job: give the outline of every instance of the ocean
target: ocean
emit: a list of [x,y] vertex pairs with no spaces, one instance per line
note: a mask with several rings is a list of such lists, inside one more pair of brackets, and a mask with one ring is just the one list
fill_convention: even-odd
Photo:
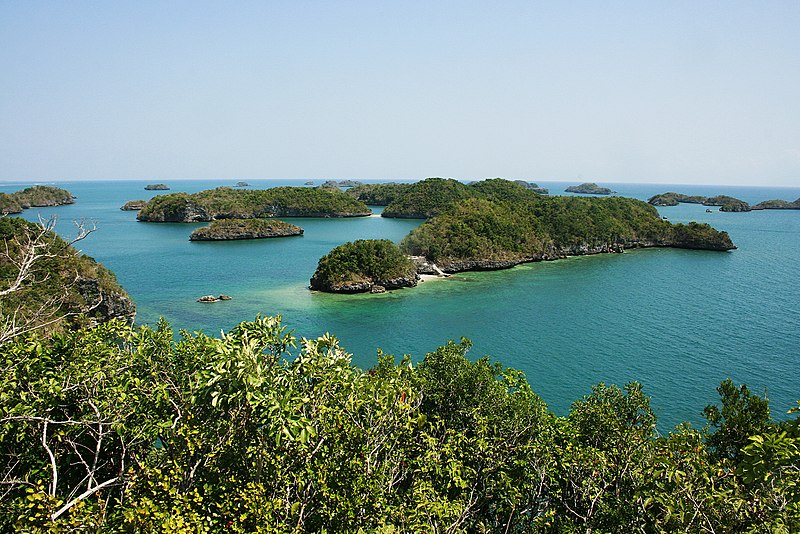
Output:
[[[408,353],[417,361],[442,344],[465,337],[474,342],[469,357],[490,356],[504,365],[524,371],[533,388],[556,414],[565,415],[574,401],[590,393],[593,384],[642,382],[659,419],[659,431],[666,432],[681,421],[703,426],[702,408],[719,399],[715,389],[726,377],[769,397],[774,418],[781,419],[800,397],[800,330],[798,270],[800,263],[800,210],[771,210],[742,213],[705,212],[706,206],[686,204],[658,209],[673,222],[701,221],[728,232],[739,249],[729,252],[651,249],[522,265],[509,270],[463,274],[380,295],[332,295],[308,291],[308,284],[320,257],[339,244],[357,239],[384,238],[398,242],[422,221],[387,219],[378,216],[350,219],[288,219],[306,230],[304,236],[281,239],[225,242],[189,242],[189,234],[201,224],[139,223],[135,213],[118,209],[126,202],[168,192],[144,191],[145,181],[60,181],[54,184],[77,196],[75,205],[25,210],[27,220],[57,216],[59,233],[68,238],[76,233],[73,221],[86,221],[97,229],[77,247],[114,271],[137,305],[137,324],[154,324],[162,316],[175,328],[215,335],[257,315],[279,315],[298,338],[333,333],[353,356],[353,364],[365,369],[375,364],[378,349],[398,357]],[[642,199],[668,191],[711,196],[724,193],[752,203],[774,198],[792,201],[800,197],[800,188],[783,188],[604,183],[624,196]],[[172,181],[170,190],[192,192],[237,183],[235,178],[209,181]],[[255,188],[303,184],[303,180],[246,180]],[[233,300],[209,304],[195,302],[201,295],[230,294]],[[538,182],[556,195],[575,182]],[[0,192],[14,192],[31,183],[0,183]]]

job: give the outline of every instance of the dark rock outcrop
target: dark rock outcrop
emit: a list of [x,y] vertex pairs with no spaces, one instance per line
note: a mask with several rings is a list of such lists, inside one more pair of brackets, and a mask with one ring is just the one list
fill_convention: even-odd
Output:
[[130,324],[134,322],[136,311],[135,305],[127,293],[103,286],[98,279],[79,277],[76,281],[76,289],[88,305],[86,313],[95,322],[103,322],[113,319],[122,319]]
[[144,187],[145,190],[170,190],[170,187],[165,184],[161,183],[157,184],[149,184]]

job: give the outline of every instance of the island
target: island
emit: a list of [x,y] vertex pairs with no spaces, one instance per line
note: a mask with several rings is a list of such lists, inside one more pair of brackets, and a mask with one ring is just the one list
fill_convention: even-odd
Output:
[[532,182],[528,182],[523,180],[514,180],[513,182],[525,188],[533,191],[540,194],[545,194],[543,195],[549,194],[549,190],[545,188],[541,187],[536,183]]
[[310,289],[338,293],[361,293],[365,292],[380,293],[389,290],[416,286],[419,279],[415,263],[393,243],[388,240],[358,240],[340,245],[319,260],[318,266],[310,281]]
[[209,226],[199,228],[194,230],[189,238],[193,241],[212,241],[275,238],[302,235],[304,230],[298,226],[275,219],[222,219],[212,221]]
[[166,186],[168,185],[161,183],[157,183],[159,184],[150,184],[145,186],[144,189],[147,190],[158,190],[156,191],[165,190],[170,190],[169,186]]
[[125,204],[119,208],[124,211],[138,211],[142,209],[146,205],[147,201],[145,200],[129,200]]
[[75,203],[75,197],[68,191],[61,188],[50,186],[35,185],[10,194],[4,193],[0,193],[0,214],[4,215],[21,213],[25,209],[33,207],[51,207]]
[[792,202],[778,199],[763,201],[751,207],[751,210],[768,210],[773,209],[777,210],[796,209],[800,209],[800,198]]
[[661,207],[672,206],[676,206],[680,203],[684,203],[703,204],[708,198],[704,196],[691,196],[674,192],[668,192],[656,195],[655,195],[648,200],[648,203],[652,205]]
[[346,188],[358,186],[364,184],[359,181],[346,179],[338,181],[336,180],[328,180],[319,186],[321,188]]
[[500,178],[495,178],[472,182],[468,186],[457,180],[440,178],[430,178],[411,184],[398,184],[394,186],[396,193],[382,213],[382,217],[397,218],[414,218],[427,219],[435,216],[455,203],[471,198],[480,198],[495,201],[508,201],[533,202],[542,196],[536,189],[524,187],[518,183]]
[[412,184],[403,184],[391,183],[369,184],[364,184],[352,187],[347,190],[346,194],[367,205],[378,206],[387,206],[404,194],[411,188]]
[[595,183],[584,183],[579,185],[567,187],[565,190],[566,192],[586,194],[601,195],[610,195],[616,192],[608,188],[602,187]]
[[192,194],[182,193],[174,193],[158,196],[150,200],[138,214],[137,219],[144,222],[209,222],[216,219],[242,219],[284,217],[311,217],[332,218],[369,216],[372,212],[367,206],[337,189],[330,189],[295,187],[279,187],[261,190],[239,189],[221,187]]
[[751,211],[749,204],[737,198],[726,195],[719,195],[705,199],[702,205],[711,206],[720,206],[720,211],[733,212],[742,212]]
[[250,184],[244,181],[240,181],[236,183],[234,187],[249,187],[250,185]]

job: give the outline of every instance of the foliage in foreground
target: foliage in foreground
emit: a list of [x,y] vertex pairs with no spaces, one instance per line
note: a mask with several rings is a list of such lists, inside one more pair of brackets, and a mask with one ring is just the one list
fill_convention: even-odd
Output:
[[80,528],[105,531],[236,532],[371,531],[394,532],[796,532],[800,527],[800,419],[779,424],[770,419],[767,401],[728,381],[720,385],[720,405],[707,408],[711,427],[700,431],[683,426],[666,436],[658,436],[649,400],[637,383],[621,388],[601,384],[573,405],[568,417],[555,417],[531,390],[523,374],[486,359],[468,360],[469,342],[450,343],[426,355],[418,365],[379,354],[377,366],[365,373],[351,366],[350,357],[332,336],[298,340],[275,318],[267,317],[241,324],[220,339],[183,332],[177,342],[166,324],[135,329],[118,321],[45,339],[22,335],[0,347],[0,464],[2,471],[0,531],[67,531]]

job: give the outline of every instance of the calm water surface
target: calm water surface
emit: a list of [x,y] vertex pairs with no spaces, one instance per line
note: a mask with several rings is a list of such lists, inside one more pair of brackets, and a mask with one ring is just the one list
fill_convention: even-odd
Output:
[[[728,232],[739,249],[728,253],[666,249],[634,251],[621,255],[602,255],[526,265],[504,271],[465,274],[382,295],[341,296],[311,292],[306,287],[320,257],[342,242],[365,238],[401,239],[421,222],[374,217],[353,219],[290,219],[305,229],[305,236],[284,239],[212,243],[187,240],[195,224],[137,223],[135,213],[118,210],[125,201],[162,193],[143,191],[144,181],[58,183],[78,197],[75,205],[25,211],[25,218],[59,216],[59,233],[74,236],[72,221],[83,219],[96,223],[98,229],[78,247],[114,271],[137,304],[137,323],[153,323],[163,316],[175,327],[214,335],[258,314],[281,314],[299,338],[333,332],[353,355],[354,363],[364,368],[374,365],[377,348],[396,355],[411,354],[417,359],[450,339],[471,338],[473,357],[488,355],[525,372],[535,391],[560,415],[598,382],[621,384],[635,380],[643,383],[658,415],[662,432],[685,420],[701,426],[703,406],[716,399],[715,387],[727,376],[769,396],[774,415],[779,418],[799,399],[800,335],[798,268],[800,264],[800,211],[765,211],[745,213],[706,213],[704,206],[687,204],[659,209],[673,222],[701,221]],[[707,195],[728,194],[752,203],[773,198],[794,200],[800,197],[800,188],[610,184],[620,195],[644,199],[665,191]],[[194,192],[232,183],[236,181],[172,181],[172,191]],[[201,295],[222,293],[232,295],[234,300],[205,305],[194,301]],[[302,184],[296,181],[248,180],[254,188]],[[556,195],[571,183],[541,182]],[[0,184],[0,191],[10,192],[30,184]]]

